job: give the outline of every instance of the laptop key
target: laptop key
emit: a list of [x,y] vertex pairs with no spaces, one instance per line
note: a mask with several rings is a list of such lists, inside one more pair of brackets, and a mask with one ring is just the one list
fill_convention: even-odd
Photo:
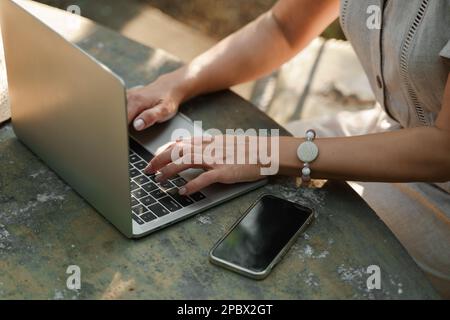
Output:
[[168,196],[160,199],[159,198],[159,202],[172,212],[179,210],[183,207],[179,204],[172,198]]
[[138,155],[134,154],[133,154],[129,156],[129,161],[134,164],[135,163],[141,161],[141,159]]
[[166,215],[170,213],[170,211],[163,207],[161,204],[157,203],[150,206],[149,207],[149,208],[156,216],[161,217]]
[[130,172],[130,177],[133,178],[139,176],[141,173],[136,169],[131,169]]
[[171,189],[173,187],[175,186],[171,183],[171,182],[167,180],[168,181],[160,182],[159,185],[163,190]]
[[135,198],[139,199],[144,197],[148,195],[149,194],[142,189],[137,189],[133,191],[132,190],[132,194]]
[[147,162],[143,161],[139,161],[141,162],[134,163],[134,165],[137,169],[142,170],[146,168],[147,166]]
[[158,189],[155,190],[149,193],[156,199],[159,199],[167,195],[166,194],[163,190],[162,190],[158,188]]
[[198,201],[200,201],[206,198],[206,196],[200,192],[197,192],[190,195],[190,196],[193,200],[197,202]]
[[140,185],[142,185],[150,181],[146,176],[142,175],[140,176],[139,176],[133,179],[134,181]]
[[171,180],[172,181],[177,179],[181,177],[177,174],[175,174],[175,175],[169,178],[169,180]]
[[146,213],[140,216],[140,218],[144,220],[145,222],[149,222],[156,219],[157,217],[151,212],[147,212],[149,213]]
[[146,191],[150,193],[154,190],[158,188],[154,183],[150,182],[151,183],[148,183],[142,186],[142,188]]
[[131,206],[133,207],[137,205],[139,205],[139,204],[138,200],[133,197],[131,197]]
[[192,201],[188,196],[183,196],[178,193],[178,189],[176,188],[174,188],[166,192],[175,200],[184,207],[188,206],[194,203],[193,199]]
[[156,200],[152,197],[150,195],[140,199],[140,202],[146,206],[148,206],[152,204],[156,203]]
[[148,212],[148,209],[144,206],[139,204],[139,205],[136,206],[132,208],[132,210],[135,214],[140,215]]
[[184,186],[187,183],[186,180],[180,177],[174,180],[172,180],[172,182],[175,186],[180,187]]
[[131,190],[133,191],[137,189],[138,188],[140,187],[134,182],[131,182],[130,185]]
[[145,223],[144,221],[140,219],[137,215],[133,214],[132,215],[133,220],[137,222],[137,223],[141,225]]

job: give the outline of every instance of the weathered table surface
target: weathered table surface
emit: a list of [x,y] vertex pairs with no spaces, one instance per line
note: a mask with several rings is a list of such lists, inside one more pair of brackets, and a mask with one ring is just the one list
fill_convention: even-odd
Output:
[[[148,299],[273,299],[348,298],[367,299],[438,298],[423,274],[386,226],[356,193],[345,183],[329,182],[319,189],[296,189],[293,179],[281,178],[272,181],[269,185],[139,240],[129,240],[124,237],[20,143],[14,135],[10,124],[0,126],[0,298],[65,299],[115,298]],[[254,281],[212,265],[208,261],[208,251],[219,238],[261,193],[272,193],[314,208],[318,214],[315,221],[265,281]],[[179,62],[163,52],[140,45],[102,27],[89,23],[89,31],[76,43],[121,76],[129,87],[153,81],[159,74],[179,67]],[[223,92],[196,99],[185,105],[182,110],[192,119],[203,120],[204,126],[219,128],[278,128],[277,124],[247,102],[230,92]],[[372,264],[381,267],[381,290],[368,290],[366,284],[366,268]],[[81,269],[81,290],[73,291],[66,288],[68,265],[78,265]]]

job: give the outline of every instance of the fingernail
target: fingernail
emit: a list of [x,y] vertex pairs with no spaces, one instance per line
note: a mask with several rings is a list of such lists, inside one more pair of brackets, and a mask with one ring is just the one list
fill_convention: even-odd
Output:
[[185,187],[181,187],[179,190],[179,194],[181,195],[185,195],[187,191]]
[[140,130],[144,129],[145,123],[142,119],[138,119],[134,121],[134,127],[136,130]]
[[155,180],[158,182],[162,182],[163,181],[162,177],[163,179],[163,175],[162,174],[158,174],[157,176],[156,174]]
[[152,171],[152,167],[151,163],[148,163],[147,167],[144,169],[144,172],[151,172]]

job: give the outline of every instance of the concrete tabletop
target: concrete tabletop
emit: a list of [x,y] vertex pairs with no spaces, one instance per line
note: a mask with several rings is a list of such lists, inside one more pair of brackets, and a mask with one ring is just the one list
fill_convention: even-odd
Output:
[[[16,138],[9,122],[0,127],[0,299],[112,299],[297,299],[427,299],[439,298],[424,275],[390,231],[361,198],[346,183],[329,181],[319,188],[297,188],[293,178],[273,178],[267,186],[239,197],[139,240],[126,239],[22,144]],[[299,239],[267,279],[260,281],[251,280],[208,263],[208,253],[212,246],[262,193],[270,193],[315,208],[316,220]],[[143,46],[82,18],[86,31],[74,42],[121,76],[129,87],[148,83],[161,74],[179,67],[180,61],[162,51]],[[193,120],[202,120],[204,128],[280,128],[282,134],[288,134],[258,109],[229,91],[225,91],[197,98],[182,106],[182,111]],[[81,290],[71,290],[66,287],[67,269],[71,264],[81,268]],[[368,289],[366,283],[369,274],[366,269],[373,264],[381,269],[381,289]],[[66,14],[43,6],[42,17],[51,24]],[[70,30],[61,26],[58,31],[70,38]]]

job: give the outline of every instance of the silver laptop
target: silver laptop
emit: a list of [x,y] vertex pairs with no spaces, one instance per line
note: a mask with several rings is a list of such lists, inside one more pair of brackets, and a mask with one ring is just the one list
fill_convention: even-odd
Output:
[[194,170],[186,170],[164,184],[155,183],[154,176],[143,175],[142,170],[159,147],[170,141],[174,129],[183,128],[193,133],[194,127],[191,120],[180,114],[170,121],[151,128],[140,134],[135,133],[129,134],[126,111],[126,91],[123,80],[106,67],[58,34],[12,0],[0,0],[0,20],[3,37],[13,126],[16,136],[127,237],[140,237],[179,221],[264,184],[265,180],[254,183],[231,185],[216,184],[188,197],[178,196],[178,188],[201,172]]

